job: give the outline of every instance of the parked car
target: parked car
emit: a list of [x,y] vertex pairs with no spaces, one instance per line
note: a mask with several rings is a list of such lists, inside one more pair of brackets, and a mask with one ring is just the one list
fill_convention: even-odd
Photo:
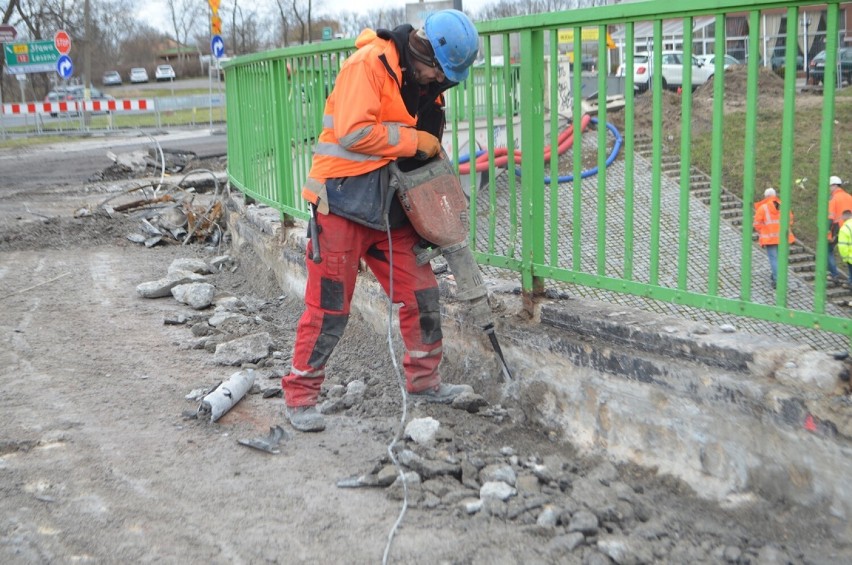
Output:
[[167,64],[163,65],[158,65],[155,71],[155,81],[163,81],[174,80],[176,77],[173,67],[170,65]]
[[[57,87],[57,89],[51,91],[45,96],[44,101],[46,103],[56,103],[68,101],[68,93],[64,87]],[[61,113],[57,112],[50,112],[50,117],[56,117]],[[76,112],[63,113],[63,115],[77,115]]]
[[[662,85],[664,89],[675,89],[682,86],[683,80],[684,54],[679,51],[663,51],[661,54],[662,78]],[[714,70],[713,66],[707,65],[693,56],[692,59],[692,89],[705,83],[713,76]],[[649,68],[652,75],[653,73],[653,54],[649,59]]]
[[[716,58],[715,54],[709,54],[697,56],[697,59],[710,68],[714,68]],[[737,59],[729,54],[724,54],[724,69],[726,70],[732,66],[740,65],[743,63]]]
[[[844,80],[852,86],[852,48],[840,48],[835,59],[838,66],[838,74],[836,80],[836,85],[841,86]],[[809,62],[810,76],[816,84],[824,83],[826,51],[822,51]]]
[[[85,101],[85,90],[83,85],[72,85],[70,86],[61,86],[52,91],[47,94],[44,101],[49,103]],[[89,100],[114,100],[112,96],[105,94],[97,88],[91,87],[89,90]],[[75,111],[69,112],[66,115],[75,116],[80,113]],[[57,117],[59,113],[50,112],[50,117]]]
[[[662,60],[662,80],[664,88],[675,88],[682,86],[683,66],[683,53],[675,51],[666,51],[661,54]],[[634,58],[634,90],[641,92],[651,87],[651,76],[653,71],[651,54],[641,55],[636,54]],[[697,57],[693,57],[692,81],[693,87],[701,85],[712,77],[714,70],[713,65],[704,62]],[[617,72],[617,76],[625,76],[626,71],[625,65],[621,65]]]
[[[776,71],[785,67],[786,58],[785,47],[779,47],[781,48],[776,48],[773,54],[770,58],[770,64],[773,71]],[[804,66],[804,58],[802,54],[797,54],[796,59],[796,66],[797,70],[802,70]]]
[[149,76],[145,68],[132,68],[129,75],[129,79],[131,83],[145,83],[149,82]]
[[[643,92],[650,87],[650,77],[649,56],[636,54],[634,57],[634,67],[633,71],[634,81],[634,91],[639,92]],[[626,64],[621,64],[617,72],[617,76],[622,77],[626,77]]]
[[118,71],[113,70],[111,71],[106,71],[103,75],[102,80],[102,84],[104,87],[109,86],[122,85],[123,83],[121,76]]

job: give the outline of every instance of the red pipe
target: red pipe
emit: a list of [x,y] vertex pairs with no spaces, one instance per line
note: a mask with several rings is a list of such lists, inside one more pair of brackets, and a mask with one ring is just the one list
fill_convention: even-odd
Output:
[[[560,133],[557,139],[557,149],[559,156],[564,153],[573,145],[573,123]],[[508,155],[508,148],[504,147],[493,150],[495,167],[506,168],[509,162]],[[489,154],[485,152],[476,157],[475,164],[475,172],[481,172],[488,170],[489,162]],[[586,114],[581,117],[581,131],[585,131],[592,117]],[[470,174],[470,162],[459,164],[459,174]],[[520,150],[514,150],[515,164],[520,166],[522,158],[522,154]],[[544,148],[543,160],[548,161],[551,155],[551,145]]]

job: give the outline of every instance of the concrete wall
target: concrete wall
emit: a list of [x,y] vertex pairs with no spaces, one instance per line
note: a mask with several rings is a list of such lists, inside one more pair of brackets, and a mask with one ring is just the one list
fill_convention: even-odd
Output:
[[[664,318],[620,306],[573,299],[540,302],[533,317],[523,313],[518,295],[495,286],[490,290],[500,342],[516,382],[504,386],[493,352],[481,333],[464,324],[464,307],[453,299],[453,283],[441,279],[445,358],[442,369],[447,378],[470,383],[491,402],[503,404],[586,452],[604,454],[614,462],[633,462],[683,479],[700,495],[734,505],[752,500],[755,496],[804,504],[845,519],[852,517],[852,491],[845,485],[852,474],[852,424],[846,363],[805,346],[741,333],[730,333],[699,323]],[[272,209],[245,205],[238,194],[228,203],[230,229],[236,253],[247,244],[276,275],[286,293],[305,294],[304,225],[283,229]],[[387,301],[378,283],[362,275],[352,306],[382,334],[386,331]]]

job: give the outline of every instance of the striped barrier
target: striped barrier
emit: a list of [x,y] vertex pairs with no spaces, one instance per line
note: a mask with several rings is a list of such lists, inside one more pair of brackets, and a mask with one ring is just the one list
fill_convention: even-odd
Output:
[[37,102],[27,103],[8,103],[2,105],[2,113],[6,115],[19,115],[52,114],[86,111],[95,112],[146,111],[155,111],[154,99],[126,99],[124,100],[96,100],[41,103]]

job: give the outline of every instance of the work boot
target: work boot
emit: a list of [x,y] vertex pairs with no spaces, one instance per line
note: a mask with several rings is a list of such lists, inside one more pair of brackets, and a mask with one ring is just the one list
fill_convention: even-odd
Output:
[[317,410],[315,406],[305,406],[293,407],[285,405],[285,414],[292,426],[297,430],[304,432],[319,432],[325,430],[325,424],[324,417]]
[[431,388],[418,392],[409,392],[408,396],[416,401],[421,401],[429,403],[434,403],[447,404],[451,403],[460,395],[466,392],[473,393],[473,388],[468,385],[457,385],[445,383],[441,383],[436,387]]

